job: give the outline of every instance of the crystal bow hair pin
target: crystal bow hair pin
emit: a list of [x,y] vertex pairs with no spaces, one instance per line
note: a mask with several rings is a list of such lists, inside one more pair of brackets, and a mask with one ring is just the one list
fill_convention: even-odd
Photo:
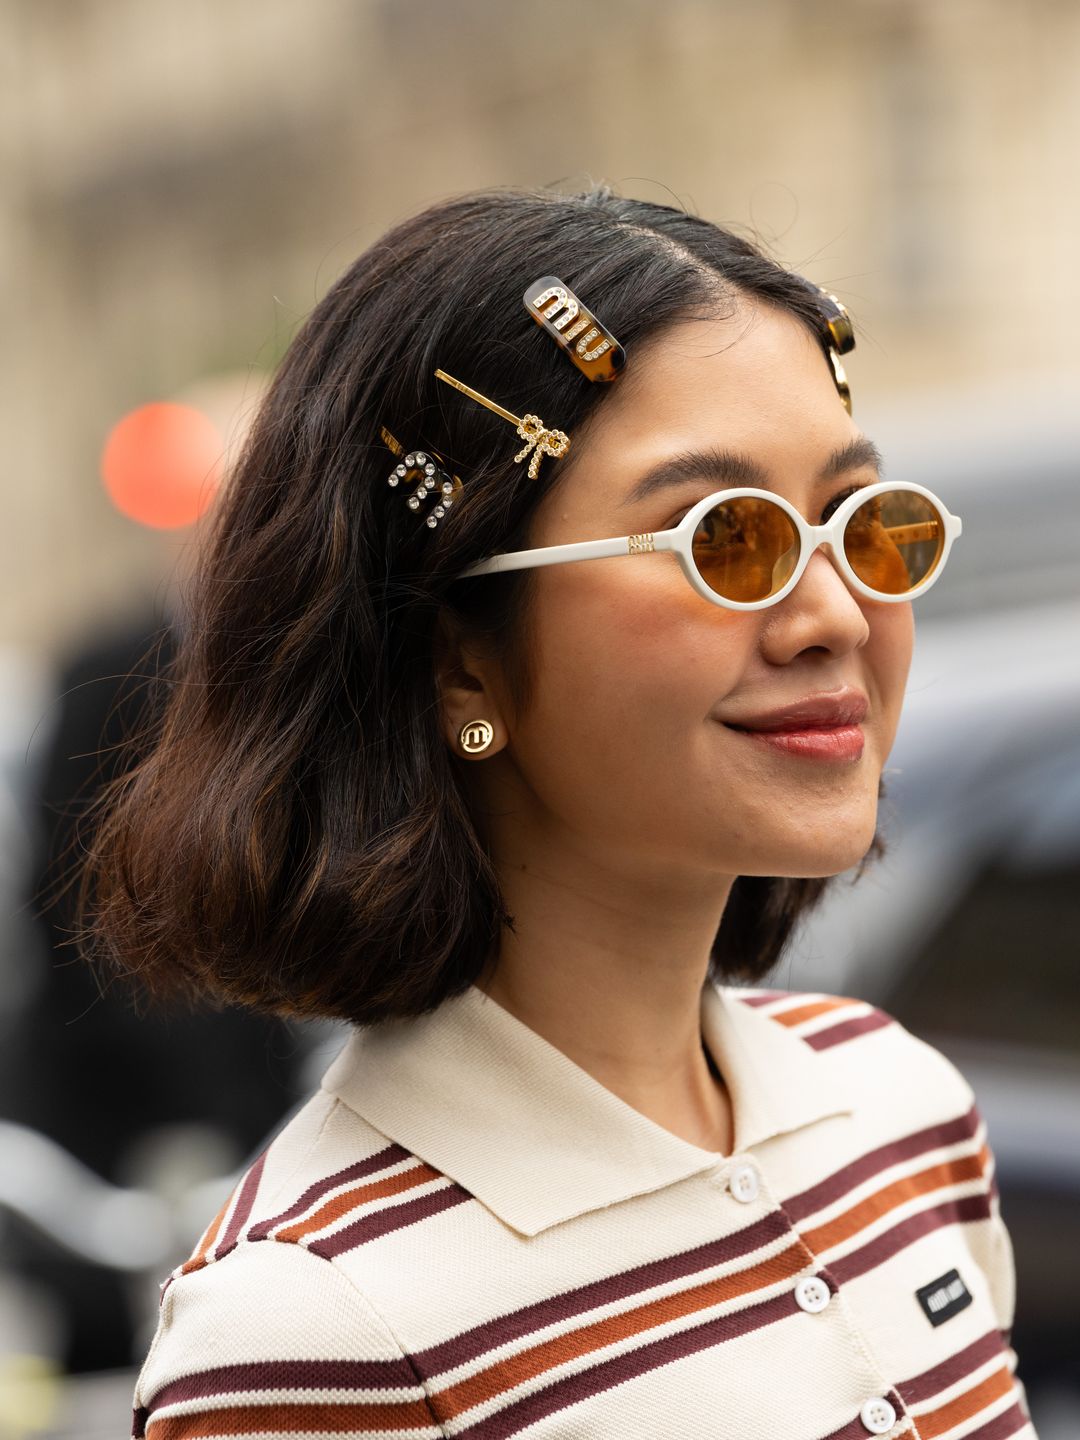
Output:
[[561,430],[547,428],[539,416],[531,413],[518,417],[441,369],[435,369],[436,376],[514,425],[520,438],[525,440],[526,444],[514,457],[514,463],[519,463],[529,456],[528,476],[532,479],[537,479],[542,458],[545,454],[559,459],[568,452],[571,442],[570,437]]

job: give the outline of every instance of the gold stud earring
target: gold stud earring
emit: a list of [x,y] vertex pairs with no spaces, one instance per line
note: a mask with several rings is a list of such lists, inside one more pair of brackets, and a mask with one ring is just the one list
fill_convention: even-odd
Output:
[[482,719],[469,722],[462,728],[459,738],[461,746],[466,753],[471,754],[482,752],[491,744],[494,736],[494,730],[490,723]]

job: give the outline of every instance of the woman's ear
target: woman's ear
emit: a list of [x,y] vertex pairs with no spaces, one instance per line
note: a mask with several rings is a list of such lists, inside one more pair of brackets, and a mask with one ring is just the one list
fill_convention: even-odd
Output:
[[[503,693],[501,671],[494,657],[468,636],[461,624],[444,610],[439,613],[435,628],[434,662],[441,725],[447,742],[454,754],[462,758],[479,759],[492,755],[507,745],[508,735],[505,712],[499,698]],[[462,731],[480,721],[486,721],[492,732],[491,740],[479,753],[472,753],[464,747]],[[465,737],[470,743],[476,744],[476,732]]]

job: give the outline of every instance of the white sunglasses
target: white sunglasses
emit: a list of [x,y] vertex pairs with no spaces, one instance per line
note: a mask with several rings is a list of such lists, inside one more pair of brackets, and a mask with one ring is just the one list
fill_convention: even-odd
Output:
[[961,534],[962,524],[929,489],[913,482],[880,482],[863,487],[845,499],[825,525],[810,525],[787,499],[760,488],[737,488],[709,494],[694,505],[676,527],[663,531],[543,547],[491,556],[460,572],[460,578],[583,560],[672,550],[693,588],[709,602],[735,610],[758,610],[779,602],[795,587],[816,548],[827,545],[836,566],[854,591],[874,601],[905,602],[928,590],[940,575],[954,540]]

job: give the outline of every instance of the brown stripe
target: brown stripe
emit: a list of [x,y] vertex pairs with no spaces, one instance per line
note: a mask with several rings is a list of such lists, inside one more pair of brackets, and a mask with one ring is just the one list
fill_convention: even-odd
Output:
[[[503,1440],[545,1417],[653,1370],[800,1312],[790,1291],[756,1305],[747,1306],[679,1332],[653,1340],[624,1354],[607,1358],[581,1372],[564,1376],[477,1422],[454,1431],[454,1435],[474,1440]],[[435,1395],[432,1400],[438,1411],[441,1395]]]
[[798,1007],[771,1014],[770,1018],[785,1026],[793,1027],[822,1014],[863,1003],[850,997],[831,997],[826,999],[810,1002]]
[[735,998],[745,1005],[753,1007],[766,1005],[796,992],[781,990],[769,990],[761,994],[747,995],[736,994]]
[[441,1420],[450,1420],[564,1364],[713,1307],[735,1301],[752,1292],[787,1280],[806,1267],[805,1248],[797,1244],[761,1263],[678,1292],[657,1298],[628,1310],[605,1317],[512,1354],[438,1392],[438,1406]]
[[375,1200],[402,1193],[443,1177],[442,1173],[421,1161],[415,1168],[339,1193],[326,1202],[309,1217],[276,1233],[275,1239],[286,1242],[296,1242],[304,1236],[315,1232],[340,1219],[350,1211]]
[[818,1254],[826,1252],[867,1228],[884,1215],[907,1202],[943,1188],[981,1178],[982,1170],[978,1156],[966,1156],[932,1166],[896,1180],[876,1191],[826,1223],[803,1232],[805,1243]]
[[271,1229],[295,1219],[304,1213],[318,1200],[330,1191],[342,1185],[389,1167],[411,1157],[408,1150],[395,1142],[374,1154],[308,1186],[296,1202],[287,1209],[271,1218],[260,1221],[249,1227],[248,1236],[252,1239],[265,1239]]
[[923,1153],[972,1138],[978,1129],[979,1117],[976,1108],[972,1106],[967,1113],[952,1120],[921,1129],[870,1151],[813,1186],[783,1201],[783,1207],[793,1220],[798,1221],[822,1209],[874,1175],[895,1164]]
[[431,1430],[436,1423],[425,1399],[395,1403],[345,1404],[340,1403],[294,1405],[279,1403],[265,1405],[233,1406],[152,1420],[147,1431],[147,1440],[194,1440],[198,1437],[219,1436],[262,1435],[268,1433],[302,1434],[311,1432],[350,1434],[388,1431]]
[[202,1268],[207,1264],[206,1258],[216,1238],[219,1228],[223,1222],[236,1191],[235,1186],[219,1211],[205,1231],[194,1253],[180,1268],[179,1274],[187,1274]]
[[873,1010],[868,1014],[848,1020],[812,1034],[801,1037],[806,1043],[816,1050],[822,1050],[855,1038],[859,1036],[895,1023],[892,1016],[880,1010]]
[[156,1393],[144,1411],[144,1417],[152,1411],[182,1402],[241,1391],[322,1389],[371,1389],[414,1388],[420,1385],[420,1379],[406,1358],[386,1360],[267,1360],[226,1365],[192,1373],[172,1381]]
[[968,1223],[988,1219],[990,1215],[989,1201],[982,1194],[960,1200],[945,1202],[908,1218],[880,1236],[845,1256],[830,1262],[829,1269],[839,1283],[844,1283],[871,1270],[911,1243],[948,1224]]
[[[494,1318],[411,1356],[421,1375],[429,1378],[475,1360],[478,1356],[583,1313],[618,1302],[731,1261],[771,1243],[782,1237],[791,1239],[792,1231],[782,1214],[774,1211],[728,1236],[606,1276]],[[814,1265],[815,1257],[805,1250],[806,1265]]]
[[396,1230],[416,1223],[474,1198],[469,1192],[454,1181],[443,1188],[405,1203],[379,1210],[329,1235],[311,1242],[307,1247],[311,1252],[330,1259]]
[[1030,1423],[1029,1418],[1017,1403],[976,1430],[969,1432],[964,1440],[1005,1440]]
[[1000,1356],[1003,1352],[1000,1331],[995,1329],[988,1332],[949,1358],[898,1386],[908,1407],[929,1398],[952,1385],[991,1359]]
[[1007,1367],[1001,1367],[977,1385],[966,1391],[945,1405],[918,1417],[918,1428],[923,1440],[932,1440],[960,1423],[977,1415],[1014,1388],[1012,1375]]
[[264,1167],[267,1151],[264,1150],[249,1169],[242,1183],[241,1192],[225,1233],[217,1249],[219,1259],[234,1247],[241,1228],[246,1222],[251,1212]]

